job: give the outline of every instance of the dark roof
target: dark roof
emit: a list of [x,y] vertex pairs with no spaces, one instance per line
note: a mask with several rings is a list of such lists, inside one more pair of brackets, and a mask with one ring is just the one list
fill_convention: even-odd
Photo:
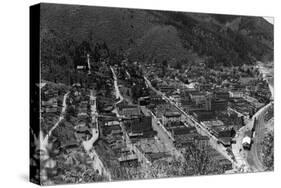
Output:
[[166,117],[177,117],[181,116],[181,113],[177,112],[165,112],[164,115]]
[[165,152],[160,152],[156,153],[150,153],[145,155],[149,157],[148,158],[152,161],[153,161],[163,158],[171,156]]
[[224,145],[228,145],[231,144],[232,138],[230,137],[224,137],[220,138],[220,140]]
[[192,91],[191,93],[190,91],[190,95],[194,95],[192,96],[199,95],[205,95],[205,93],[204,92],[196,91]]
[[182,127],[178,128],[174,128],[172,129],[175,136],[176,135],[181,135],[186,134],[197,133],[196,128],[194,127]]
[[181,121],[169,121],[171,122],[167,122],[166,126],[171,127],[180,127],[185,126],[183,122]]
[[194,115],[200,116],[204,115],[202,116],[207,115],[212,115],[215,113],[211,111],[201,110],[199,111],[193,112]]
[[194,138],[197,140],[209,140],[209,138],[210,137],[206,136],[199,135]]

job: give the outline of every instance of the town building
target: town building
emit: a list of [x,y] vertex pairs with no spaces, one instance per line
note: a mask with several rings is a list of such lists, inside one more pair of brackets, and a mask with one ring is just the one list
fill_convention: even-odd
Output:
[[134,167],[138,166],[138,159],[137,155],[131,152],[127,153],[123,153],[122,152],[121,157],[118,158],[118,160],[120,164],[120,166],[125,167],[130,167],[134,166]]
[[122,105],[118,106],[118,108],[120,115],[125,116],[123,117],[139,116],[141,115],[141,112],[139,106],[135,105],[130,105],[126,104],[128,105]]
[[128,133],[129,137],[133,139],[144,138],[148,138],[153,137],[156,133],[152,128],[152,117],[149,111],[144,107],[140,107],[141,112],[140,115],[135,116],[131,116],[124,119],[124,124]]
[[77,65],[76,68],[78,70],[86,70],[87,68],[87,66],[83,65]]
[[215,111],[226,111],[228,107],[228,100],[224,99],[213,99],[211,102],[210,110]]
[[197,105],[201,103],[205,103],[206,99],[206,93],[202,92],[191,92],[189,95],[191,100],[195,102],[196,104]]
[[150,163],[150,164],[156,160],[162,159],[164,158],[168,158],[171,156],[165,145],[163,143],[159,143],[158,141],[153,138],[149,138],[147,139],[142,139],[138,141],[133,145],[137,146],[135,148],[136,152],[135,152],[142,161],[146,161],[146,163]]
[[169,122],[174,122],[181,121],[181,113],[176,111],[167,111],[163,114],[162,118],[162,122],[164,125]]
[[214,93],[214,97],[217,99],[227,99],[225,100],[229,99],[230,95],[229,92],[225,91],[215,91]]
[[120,124],[119,120],[117,120],[119,119],[115,117],[115,118],[108,119],[104,124],[104,126],[119,126]]
[[199,121],[208,121],[214,119],[215,115],[213,111],[210,111],[203,110],[199,111],[196,111],[192,112],[192,115]]
[[160,85],[159,88],[160,91],[164,93],[168,93],[166,94],[172,93],[176,90],[175,87],[172,86]]
[[159,105],[160,104],[164,104],[165,102],[162,98],[162,96],[158,95],[151,95],[150,98],[150,104]]
[[141,106],[146,106],[150,104],[150,97],[148,96],[144,97],[140,97],[138,100],[138,104]]
[[186,127],[175,127],[171,129],[174,140],[174,143],[177,148],[183,148],[187,146],[191,146],[195,144],[195,138],[199,135],[195,127],[188,127],[184,126]]
[[207,146],[208,148],[210,144],[209,142],[209,138],[207,136],[197,135],[198,136],[194,137],[194,143],[199,149],[203,150],[207,148]]
[[245,94],[241,91],[235,90],[237,91],[229,91],[229,96],[232,98],[242,98],[244,95]]

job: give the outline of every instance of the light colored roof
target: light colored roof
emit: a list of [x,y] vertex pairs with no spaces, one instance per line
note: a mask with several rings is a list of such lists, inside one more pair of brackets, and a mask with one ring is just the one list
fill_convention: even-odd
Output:
[[250,144],[251,142],[251,138],[248,136],[247,136],[243,138],[242,143],[243,145],[245,143]]
[[38,84],[36,84],[41,90],[46,84],[47,83],[41,82]]

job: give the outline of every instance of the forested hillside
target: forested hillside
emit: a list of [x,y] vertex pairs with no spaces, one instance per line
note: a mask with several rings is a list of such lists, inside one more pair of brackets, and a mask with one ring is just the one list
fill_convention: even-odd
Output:
[[261,17],[250,17],[212,14],[201,14],[177,12],[113,8],[81,6],[46,4],[41,4],[41,53],[42,77],[47,80],[55,79],[66,82],[67,75],[73,71],[76,64],[83,60],[83,53],[88,52],[97,60],[102,56],[110,56],[114,58],[118,55],[121,56],[127,55],[130,61],[136,61],[147,62],[156,61],[161,62],[166,61],[171,64],[179,62],[188,63],[194,63],[199,59],[204,61],[212,66],[213,64],[230,66],[233,65],[250,64],[258,60],[263,61],[273,61],[273,26]]

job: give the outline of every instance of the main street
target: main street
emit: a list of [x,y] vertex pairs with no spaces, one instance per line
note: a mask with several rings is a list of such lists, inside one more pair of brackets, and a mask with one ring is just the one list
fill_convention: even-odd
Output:
[[223,146],[224,145],[218,143],[218,139],[207,130],[207,128],[190,115],[189,115],[182,109],[172,101],[163,93],[160,91],[159,91],[152,86],[150,81],[144,76],[145,82],[146,80],[146,85],[157,94],[161,96],[162,96],[163,100],[164,100],[172,105],[178,109],[185,117],[185,121],[186,121],[185,125],[188,126],[190,125],[196,127],[199,133],[205,136],[207,136],[209,137],[211,146],[215,149],[225,157],[233,163],[235,167],[239,169],[239,170],[242,169],[242,171],[246,171],[248,169],[244,169],[244,166],[240,163],[238,163],[234,160],[232,158],[227,152],[227,148]]
[[[170,153],[176,157],[183,158],[182,154],[176,149],[174,145],[170,135],[161,127],[161,123],[159,122],[157,118],[149,109],[145,108],[145,109],[149,111],[152,116],[152,128],[157,132],[157,136],[158,136],[160,140],[158,141],[162,142]],[[120,99],[116,104],[120,103],[121,101],[126,100],[121,94],[119,90],[118,82],[117,81],[117,77],[114,68],[110,67],[113,75],[114,81],[115,90],[116,98],[118,98]],[[115,107],[114,111],[117,115],[117,117],[120,117],[118,112],[116,108]],[[126,131],[124,131],[124,127],[122,123],[121,122],[121,126],[124,133],[125,132],[127,135]],[[129,74],[128,72],[127,74]]]
[[152,112],[148,109],[147,109],[150,113],[152,116],[152,127],[157,133],[157,135],[162,143],[164,144],[167,149],[171,154],[172,155],[183,160],[184,160],[184,158],[182,154],[178,151],[174,145],[173,141],[174,141],[170,133],[168,133],[166,129],[165,129],[163,125]]

